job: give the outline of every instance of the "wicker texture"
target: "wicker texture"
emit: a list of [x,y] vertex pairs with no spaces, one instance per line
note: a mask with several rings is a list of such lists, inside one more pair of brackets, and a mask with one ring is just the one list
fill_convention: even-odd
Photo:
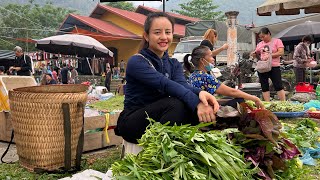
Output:
[[20,162],[21,165],[31,171],[35,168],[38,168],[50,171],[56,170],[64,166],[64,149],[65,145],[64,130],[64,124],[62,103],[68,103],[70,107],[71,135],[71,154],[72,166],[74,166],[77,146],[83,123],[83,109],[87,99],[87,86],[81,85],[53,85],[51,86],[40,86],[21,88],[15,89],[9,92],[10,105],[12,118],[12,122],[15,133],[15,140]]

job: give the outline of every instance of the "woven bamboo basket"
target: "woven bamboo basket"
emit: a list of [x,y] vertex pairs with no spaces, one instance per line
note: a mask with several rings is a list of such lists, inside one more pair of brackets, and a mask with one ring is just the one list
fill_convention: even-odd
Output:
[[15,89],[9,92],[10,107],[11,109],[12,124],[14,129],[16,146],[20,164],[24,167],[31,171],[35,171],[39,169],[47,171],[54,171],[65,167],[65,145],[66,140],[65,139],[64,111],[62,106],[68,104],[70,117],[69,118],[71,126],[71,166],[75,166],[76,153],[80,135],[83,127],[83,120],[84,108],[87,98],[87,86],[83,85],[50,85],[48,86],[36,86],[20,88]]

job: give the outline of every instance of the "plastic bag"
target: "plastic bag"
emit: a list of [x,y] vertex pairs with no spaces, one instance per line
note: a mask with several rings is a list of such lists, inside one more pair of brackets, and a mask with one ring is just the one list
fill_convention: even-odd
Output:
[[300,159],[303,163],[303,164],[315,166],[317,165],[317,162],[313,159],[320,158],[320,145],[318,142],[317,147],[319,148],[314,149],[308,148],[304,148],[303,150],[304,154]]
[[318,100],[312,100],[309,102],[304,104],[304,108],[307,110],[312,107],[317,108],[315,109],[320,109],[320,101]]

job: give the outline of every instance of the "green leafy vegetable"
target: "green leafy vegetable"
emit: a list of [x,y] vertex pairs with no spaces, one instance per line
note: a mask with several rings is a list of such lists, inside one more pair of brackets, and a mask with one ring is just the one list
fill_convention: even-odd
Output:
[[166,179],[170,180],[175,179],[231,179],[251,179],[252,175],[257,173],[256,169],[249,168],[250,164],[244,163],[244,158],[241,154],[241,147],[233,145],[227,138],[227,134],[237,130],[229,130],[226,132],[218,132],[212,131],[204,133],[199,131],[200,127],[208,126],[208,124],[201,124],[197,126],[184,125],[180,126],[169,126],[163,125],[157,122],[155,122],[147,128],[146,132],[139,141],[139,145],[144,148],[137,156],[131,155],[125,156],[123,160],[117,162],[112,165],[112,170],[116,179],[144,179]]

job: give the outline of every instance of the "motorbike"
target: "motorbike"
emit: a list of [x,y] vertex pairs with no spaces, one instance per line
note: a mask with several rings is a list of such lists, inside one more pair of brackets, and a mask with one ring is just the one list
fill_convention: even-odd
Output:
[[[240,90],[242,86],[242,84],[250,83],[254,83],[254,82],[258,83],[259,81],[258,75],[255,69],[255,61],[251,59],[250,60],[250,56],[249,52],[244,52],[241,58],[239,53],[237,53],[238,59],[235,65],[232,65],[228,67],[224,67],[220,68],[220,69],[222,76],[218,79],[224,84],[230,87],[234,88],[238,87]],[[285,91],[291,92],[292,91],[292,87],[291,83],[287,80],[283,78],[282,79],[282,83]],[[269,87],[271,94],[276,94],[274,87],[271,80],[269,80]],[[283,70],[291,71],[292,69],[292,65],[290,64],[282,67],[280,67],[284,69]]]

